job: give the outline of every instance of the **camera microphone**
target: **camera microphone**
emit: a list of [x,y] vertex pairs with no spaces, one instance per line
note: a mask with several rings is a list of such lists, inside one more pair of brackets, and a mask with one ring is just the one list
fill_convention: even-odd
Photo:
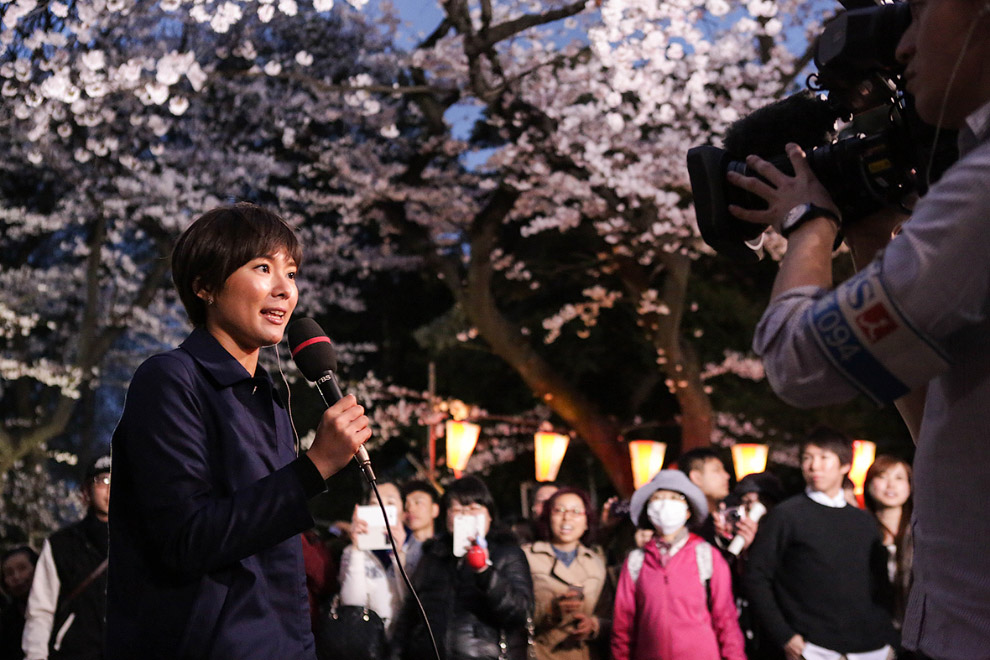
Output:
[[[337,360],[335,350],[329,338],[317,322],[310,318],[301,318],[290,323],[287,329],[288,340],[292,358],[306,379],[316,384],[328,408],[341,399],[343,395],[336,380]],[[374,483],[376,480],[366,448],[362,445],[354,456],[369,482]]]

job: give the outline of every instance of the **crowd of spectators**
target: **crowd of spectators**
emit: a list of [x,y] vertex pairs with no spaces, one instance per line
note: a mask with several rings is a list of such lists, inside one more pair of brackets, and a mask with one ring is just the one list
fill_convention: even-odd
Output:
[[[867,474],[863,510],[847,499],[843,489],[851,464],[851,441],[838,431],[822,428],[807,436],[798,450],[805,490],[788,497],[782,482],[770,472],[747,475],[730,490],[730,476],[717,449],[692,450],[636,491],[627,506],[611,498],[598,513],[587,491],[559,482],[537,486],[527,518],[502,519],[485,482],[468,475],[442,487],[423,481],[377,484],[378,494],[394,518],[386,524],[396,545],[367,541],[377,532],[357,505],[351,518],[302,535],[312,623],[321,660],[339,653],[329,621],[342,607],[358,607],[381,621],[382,644],[369,646],[368,657],[420,660],[435,657],[434,640],[443,659],[582,660],[692,659],[755,660],[880,660],[912,656],[898,648],[898,635],[911,582],[911,465],[901,459],[880,455]],[[109,464],[105,456],[89,468],[82,488],[88,507],[86,518],[50,536],[38,554],[28,546],[9,547],[0,559],[4,604],[0,617],[0,659],[100,658],[105,585]],[[466,538],[455,529],[462,517],[478,522]],[[402,573],[408,575],[417,598],[413,598]],[[378,507],[373,492],[365,504]]]

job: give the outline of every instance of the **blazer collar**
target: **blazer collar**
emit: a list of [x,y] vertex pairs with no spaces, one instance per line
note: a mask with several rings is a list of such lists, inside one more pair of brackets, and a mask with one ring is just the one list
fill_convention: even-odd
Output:
[[264,368],[259,365],[254,376],[248,373],[244,367],[204,328],[196,328],[179,347],[184,350],[193,357],[221,387],[228,387],[242,381],[257,377],[271,382],[270,376]]

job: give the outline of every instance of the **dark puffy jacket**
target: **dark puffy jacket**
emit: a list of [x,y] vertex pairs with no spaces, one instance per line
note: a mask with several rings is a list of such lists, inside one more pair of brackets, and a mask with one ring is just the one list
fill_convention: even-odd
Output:
[[[508,538],[490,538],[489,552],[493,565],[479,575],[452,554],[452,537],[447,533],[424,544],[423,555],[412,579],[435,635],[442,660],[526,660],[528,643],[526,623],[533,606],[533,588],[528,564],[523,551]],[[392,660],[426,660],[435,657],[429,635],[414,599],[407,596],[394,627]],[[500,656],[500,642],[507,643],[505,654]]]
[[[90,511],[84,519],[54,533],[49,540],[52,555],[60,583],[58,601],[49,644],[49,660],[68,659],[97,659],[103,656],[104,618],[106,603],[106,571],[102,572],[67,604],[64,600],[88,578],[107,556],[108,546],[108,524],[101,521]],[[54,649],[57,638],[59,649]]]

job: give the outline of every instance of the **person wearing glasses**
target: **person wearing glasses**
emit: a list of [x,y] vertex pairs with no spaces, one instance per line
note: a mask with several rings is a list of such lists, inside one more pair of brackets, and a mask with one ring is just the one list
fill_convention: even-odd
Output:
[[689,521],[702,521],[709,513],[704,493],[680,470],[662,470],[649,482],[635,491],[630,504],[630,517],[641,526],[652,526],[655,535],[645,546],[630,553],[621,571],[615,599],[611,648],[613,660],[746,660],[743,637],[738,623],[729,566],[721,554],[699,536],[687,530]]
[[593,660],[603,657],[595,642],[609,637],[611,625],[610,612],[602,607],[611,601],[604,592],[607,580],[605,559],[598,550],[590,548],[590,539],[594,537],[596,516],[587,493],[581,489],[565,487],[556,491],[545,504],[536,524],[537,541],[523,546],[533,579],[535,605],[533,618],[535,651],[538,660]]
[[108,521],[111,461],[109,454],[96,458],[87,468],[82,485],[83,500],[87,507],[86,516],[80,521],[58,531],[45,541],[36,566],[26,609],[22,646],[26,660],[42,660],[64,658],[97,660],[102,657],[104,645],[104,614],[106,603],[106,575],[108,544]]

